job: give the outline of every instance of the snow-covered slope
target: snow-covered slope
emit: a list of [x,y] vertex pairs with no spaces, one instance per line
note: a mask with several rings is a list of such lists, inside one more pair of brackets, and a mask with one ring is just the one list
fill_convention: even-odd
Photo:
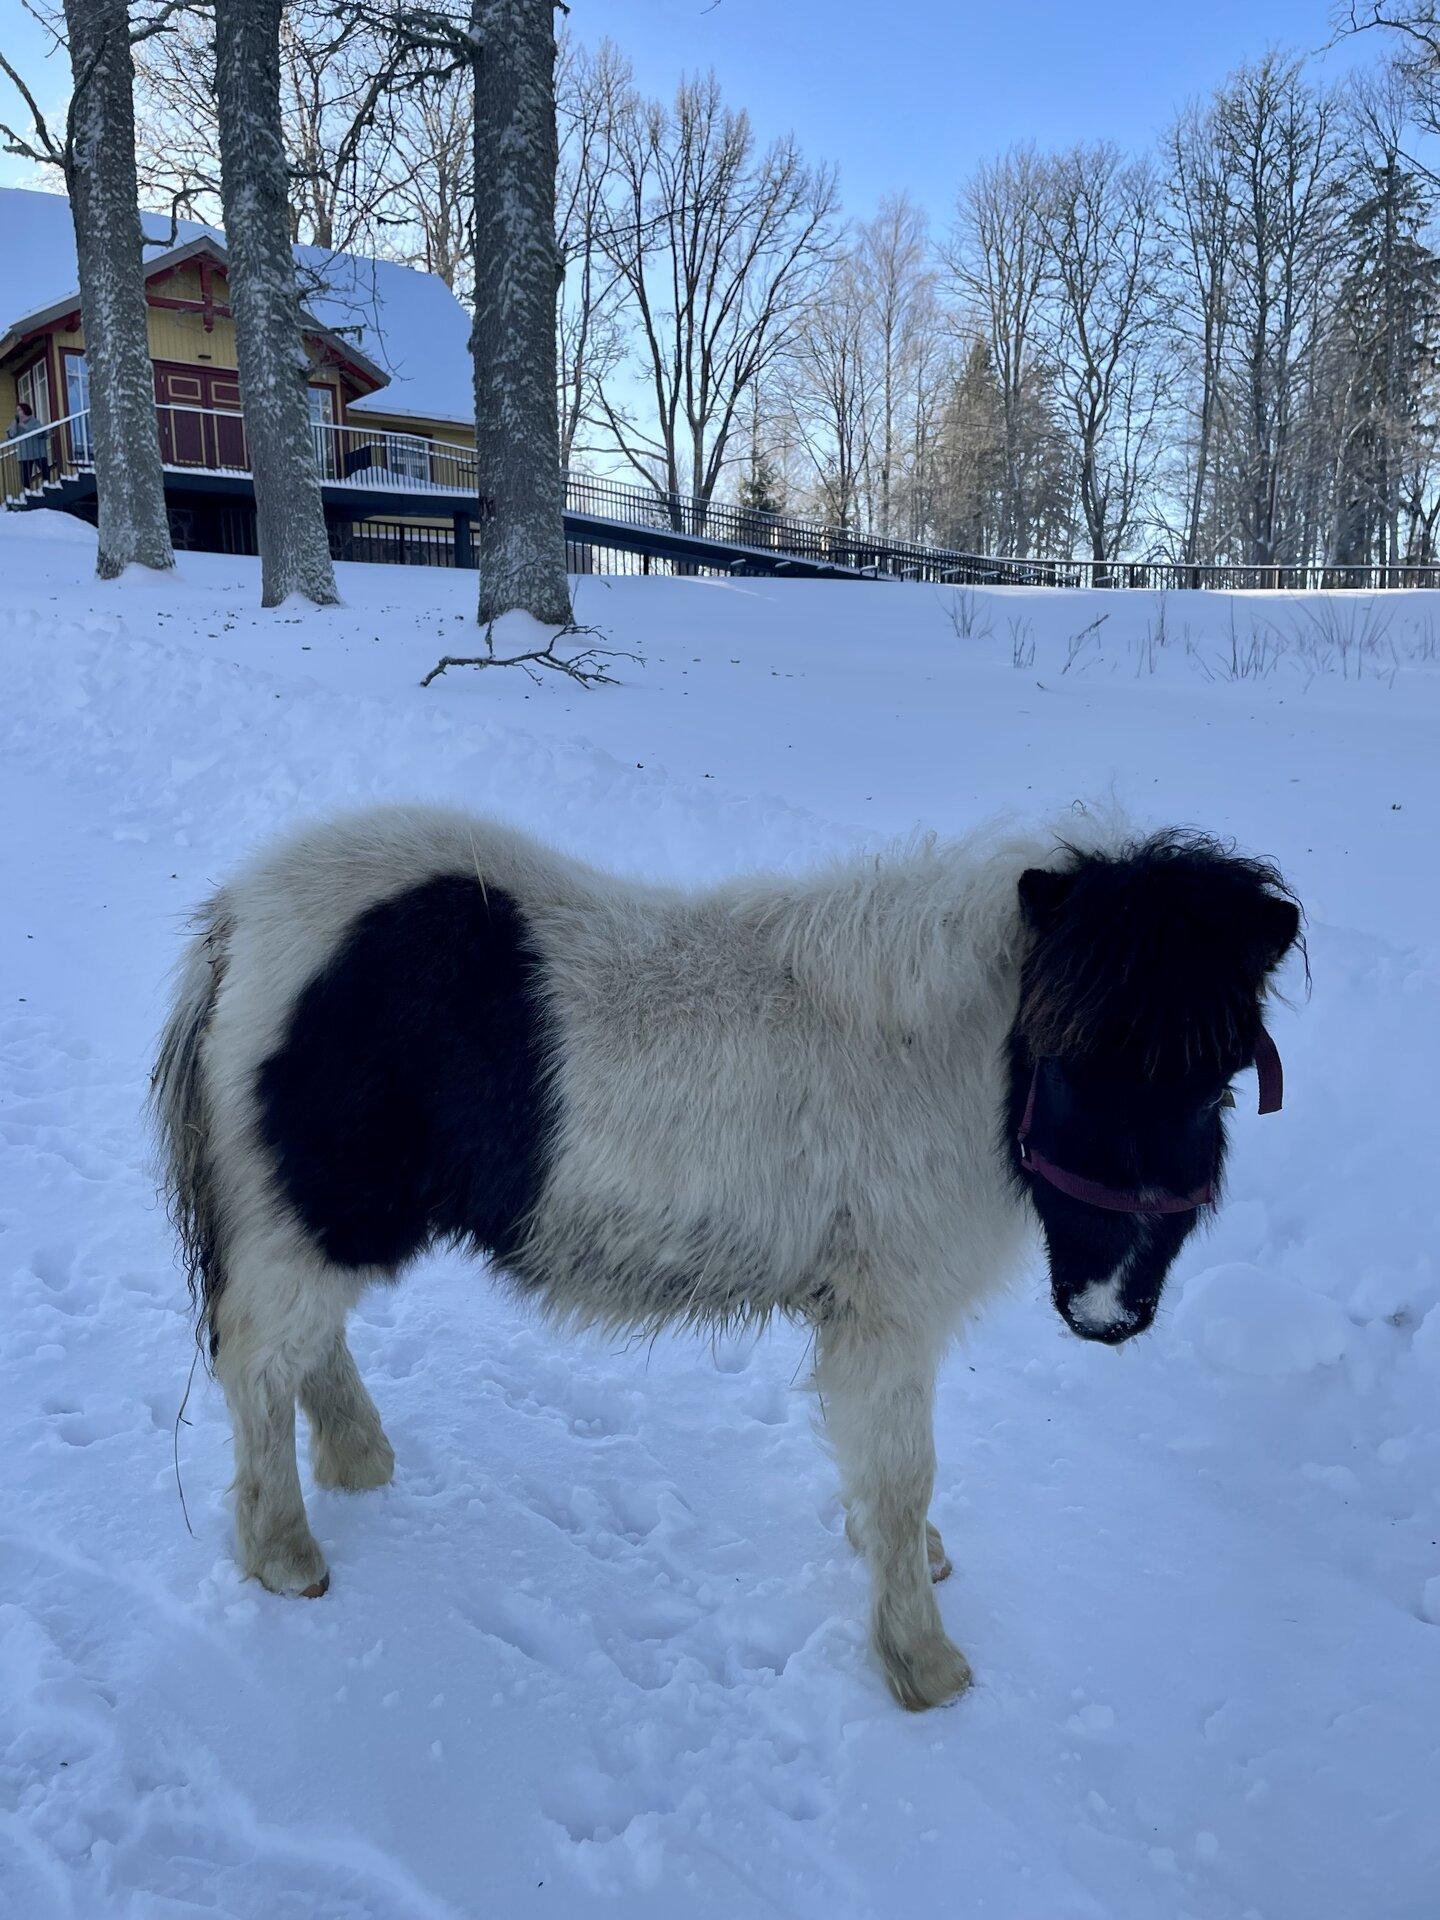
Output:
[[[454,1916],[992,1916],[994,1920],[1416,1920],[1435,1911],[1440,1770],[1440,1280],[1434,1249],[1440,926],[1434,875],[1440,611],[1431,599],[941,594],[895,586],[583,580],[579,610],[647,659],[612,690],[453,672],[422,693],[419,673],[465,637],[473,580],[437,572],[342,568],[343,610],[259,614],[254,563],[185,555],[178,580],[92,584],[93,535],[35,514],[0,520],[0,1481],[0,1911],[34,1920],[454,1920]],[[755,1344],[564,1345],[529,1323],[459,1259],[441,1259],[361,1307],[354,1343],[398,1450],[397,1483],[379,1495],[309,1494],[335,1579],[324,1603],[284,1603],[240,1582],[228,1550],[226,1422],[216,1389],[197,1375],[178,1442],[193,1539],[176,1496],[174,1427],[193,1347],[138,1118],[147,1064],[186,908],[258,839],[300,814],[387,795],[442,798],[502,813],[589,857],[672,879],[801,862],[921,824],[956,831],[1001,808],[1032,815],[1115,790],[1144,821],[1204,823],[1279,858],[1309,906],[1314,993],[1274,1019],[1289,1075],[1283,1116],[1238,1115],[1230,1202],[1211,1236],[1187,1248],[1154,1334],[1114,1353],[1069,1338],[1034,1275],[979,1326],[942,1375],[937,1517],[957,1562],[940,1604],[979,1681],[956,1710],[910,1719],[893,1707],[863,1647],[864,1578],[845,1547],[829,1467],[810,1433],[803,1337],[782,1327]]]

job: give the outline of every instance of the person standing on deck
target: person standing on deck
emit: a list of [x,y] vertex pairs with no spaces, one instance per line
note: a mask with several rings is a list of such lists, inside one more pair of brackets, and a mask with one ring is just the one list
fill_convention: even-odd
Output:
[[36,423],[30,403],[21,400],[6,434],[7,441],[13,442],[21,465],[22,487],[26,491],[48,477],[44,428]]

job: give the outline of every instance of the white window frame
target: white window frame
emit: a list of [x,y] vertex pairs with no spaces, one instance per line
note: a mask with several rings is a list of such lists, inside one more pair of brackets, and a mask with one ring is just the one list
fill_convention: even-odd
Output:
[[49,387],[49,371],[47,358],[43,355],[18,377],[16,384],[17,401],[27,402],[30,406],[37,425],[48,425],[51,419]]
[[[92,448],[89,411],[90,405],[90,387],[88,361],[83,352],[68,349],[62,351],[62,365],[65,382],[65,411],[70,420],[70,434],[74,457],[77,461],[89,463],[92,458]],[[73,416],[83,413],[84,417],[78,420]],[[76,388],[80,391],[77,401]]]

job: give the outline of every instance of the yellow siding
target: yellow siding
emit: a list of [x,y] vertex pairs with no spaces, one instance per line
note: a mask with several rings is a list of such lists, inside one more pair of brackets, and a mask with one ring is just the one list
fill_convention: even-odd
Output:
[[[206,334],[201,313],[151,307],[147,310],[151,358],[189,365],[201,364],[234,371],[237,366],[233,321],[215,317],[212,331]],[[177,293],[174,297],[189,297]]]
[[474,449],[474,429],[456,427],[449,423],[432,423],[420,418],[382,414],[367,407],[361,411],[348,415],[346,424],[358,430],[373,428],[377,430],[413,434],[434,439],[443,443],[466,449]]
[[[151,359],[234,372],[238,367],[233,320],[216,315],[209,333],[205,330],[201,312],[151,306],[146,310]],[[473,430],[446,423],[367,411],[346,420],[358,430],[371,430],[422,435],[459,448],[474,448]],[[154,284],[150,291],[161,298],[201,300],[202,288],[198,263],[188,262],[165,279]],[[0,433],[13,415],[16,403],[14,365],[33,356],[33,343],[11,354],[0,370]],[[55,335],[52,364],[59,366],[62,348],[83,348],[83,334],[77,330]],[[212,300],[217,307],[228,306],[229,290],[225,275],[216,269],[211,276]],[[344,382],[337,368],[318,369],[315,378],[329,380],[343,389]],[[63,411],[63,392],[51,397],[57,413]]]

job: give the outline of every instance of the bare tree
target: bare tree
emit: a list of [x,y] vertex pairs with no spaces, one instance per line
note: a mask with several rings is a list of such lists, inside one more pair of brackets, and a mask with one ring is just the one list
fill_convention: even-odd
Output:
[[239,372],[256,502],[258,541],[262,566],[262,605],[274,606],[296,592],[323,606],[338,600],[326,529],[307,399],[308,367],[303,347],[287,194],[288,176],[280,107],[280,25],[282,0],[216,0],[216,72],[222,193]]
[[391,130],[394,179],[382,193],[375,193],[372,223],[377,228],[376,243],[381,252],[396,252],[408,262],[438,276],[467,304],[472,296],[474,107],[473,86],[467,69],[430,74],[413,85],[393,115]]
[[792,139],[781,139],[759,155],[748,116],[725,107],[714,75],[681,84],[672,109],[638,102],[623,116],[614,148],[618,183],[613,220],[603,244],[622,279],[637,330],[641,376],[649,391],[654,414],[642,424],[608,382],[602,395],[605,419],[624,457],[665,498],[686,487],[708,502],[729,459],[731,435],[746,394],[769,366],[793,317],[805,308],[829,248],[837,188],[833,170],[807,166]]
[[8,151],[63,169],[75,234],[90,395],[89,441],[95,468],[98,509],[98,573],[113,579],[132,563],[163,571],[174,566],[156,424],[154,383],[149,354],[135,152],[131,26],[126,0],[65,0],[64,17],[73,84],[64,137],[57,139],[19,75],[1,55],[0,64],[27,103],[34,127],[30,139],[1,126]]
[[960,193],[955,230],[946,255],[954,284],[985,342],[999,392],[1003,427],[1003,505],[998,535],[1002,552],[1027,553],[1032,539],[1031,476],[1039,464],[1040,444],[1049,425],[1036,397],[1039,330],[1046,258],[1041,212],[1046,190],[1046,165],[1031,147],[1020,147],[982,167]]
[[620,311],[625,291],[623,278],[606,246],[612,221],[611,203],[616,185],[615,149],[621,123],[634,109],[631,68],[608,40],[592,54],[567,39],[562,44],[556,87],[560,140],[557,191],[557,233],[564,264],[559,307],[560,447],[562,464],[568,468],[584,434],[603,418],[602,390],[626,356],[627,345]]
[[[402,152],[397,125],[410,109],[413,83],[385,17],[365,0],[286,0],[281,12],[278,58],[280,117],[289,173],[288,216],[291,241],[334,251],[384,252],[389,221],[400,217],[389,205],[409,184],[416,130],[412,114],[409,145]],[[179,0],[165,29],[148,39],[138,62],[141,184],[200,220],[215,221],[220,213],[219,125],[215,72],[214,0]]]
[[1231,77],[1214,101],[1217,136],[1229,183],[1235,223],[1226,347],[1227,377],[1234,389],[1234,509],[1245,559],[1264,565],[1301,548],[1300,526],[1286,527],[1287,493],[1293,501],[1297,433],[1340,246],[1342,203],[1340,115],[1337,99],[1306,84],[1297,61],[1273,52]]
[[811,493],[821,517],[844,530],[863,526],[871,471],[872,439],[875,423],[868,356],[870,317],[868,293],[853,259],[841,261],[791,329],[779,370],[789,414],[811,470]]
[[1156,182],[1148,162],[1127,162],[1111,144],[1077,147],[1051,164],[1042,215],[1045,240],[1047,352],[1064,396],[1078,471],[1080,501],[1094,562],[1105,563],[1122,551],[1134,528],[1157,453],[1153,431],[1160,397],[1159,374],[1150,352],[1157,313]]
[[875,218],[859,228],[857,261],[873,339],[874,381],[875,529],[886,536],[896,531],[897,504],[904,489],[909,440],[906,428],[919,364],[932,344],[938,326],[927,220],[923,210],[902,194],[884,199]]
[[1173,248],[1173,330],[1193,360],[1197,392],[1192,417],[1189,476],[1183,539],[1183,559],[1192,566],[1200,559],[1203,522],[1223,401],[1222,379],[1226,358],[1235,231],[1230,179],[1213,109],[1191,106],[1175,122],[1164,137],[1163,152],[1167,175],[1165,217]]

